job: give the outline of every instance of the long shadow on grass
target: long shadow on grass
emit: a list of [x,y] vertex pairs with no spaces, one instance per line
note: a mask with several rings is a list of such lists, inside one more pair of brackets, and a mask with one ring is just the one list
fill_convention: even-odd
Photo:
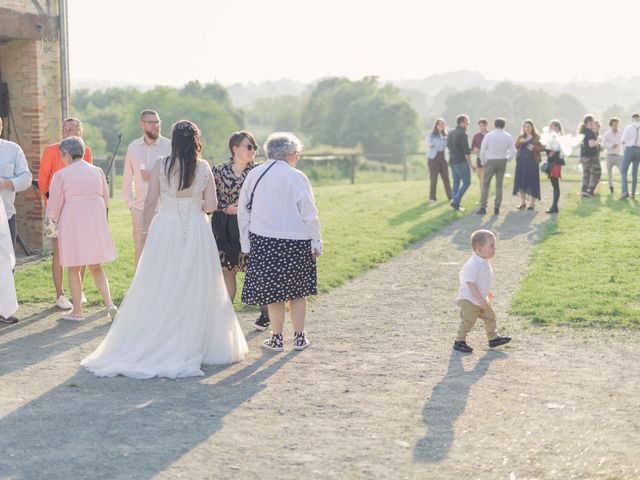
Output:
[[446,458],[454,441],[454,424],[464,411],[471,387],[485,375],[492,361],[509,357],[506,353],[489,349],[472,370],[465,372],[462,362],[462,353],[452,351],[447,372],[444,377],[434,388],[430,398],[425,405],[422,414],[424,422],[427,428],[427,435],[419,440],[414,449],[414,461],[421,463],[438,463]]
[[[12,478],[76,478],[109,479],[113,478],[146,479],[154,477],[222,429],[226,416],[268,387],[264,382],[300,352],[291,352],[280,356],[266,354],[214,384],[202,383],[202,377],[173,380],[162,379],[138,380],[122,377],[98,379],[84,369],[65,382],[0,420],[0,476],[7,475]],[[223,373],[236,366],[206,368],[207,376]],[[254,446],[247,436],[237,445],[248,454]],[[211,477],[222,478],[223,472],[210,472]],[[251,456],[236,459],[239,466]],[[258,411],[256,415],[271,415],[270,411]]]
[[426,212],[442,206],[442,203],[428,203],[424,202],[399,214],[389,219],[389,225],[396,226],[408,222],[413,222],[421,216]]
[[590,216],[602,207],[600,196],[596,196],[593,198],[580,198],[578,203],[572,213],[577,216],[583,218]]
[[109,324],[100,324],[89,330],[82,331],[74,334],[73,331],[90,322],[106,316],[106,312],[102,310],[85,317],[85,322],[81,323],[62,321],[58,322],[50,328],[43,331],[24,336],[0,345],[0,377],[7,374],[37,363],[87,342],[101,335],[105,335],[109,328]]

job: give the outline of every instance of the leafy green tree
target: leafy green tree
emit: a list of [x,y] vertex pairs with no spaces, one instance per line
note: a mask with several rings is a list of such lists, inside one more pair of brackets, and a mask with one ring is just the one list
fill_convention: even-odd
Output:
[[297,131],[301,129],[301,123],[302,111],[306,101],[306,97],[287,95],[278,97],[257,99],[252,106],[247,112],[247,118],[250,124],[255,124],[263,126],[268,126],[270,129],[284,131]]
[[85,90],[75,91],[73,97],[73,112],[85,123],[85,135],[88,144],[102,154],[111,153],[116,145],[119,132],[123,132],[123,142],[124,146],[142,134],[139,127],[139,113],[145,109],[153,109],[159,112],[163,123],[162,133],[166,136],[171,136],[171,125],[181,119],[188,119],[197,123],[202,132],[204,157],[225,153],[228,136],[234,131],[244,127],[244,112],[234,108],[227,92],[221,85],[213,83],[201,85],[199,81],[193,81],[180,88],[159,86],[144,92],[134,88],[110,88],[92,92]]
[[303,130],[310,134],[314,143],[342,147],[354,147],[361,145],[365,152],[370,154],[381,153],[404,153],[415,149],[419,137],[418,116],[408,100],[397,87],[389,85],[381,86],[377,77],[366,77],[358,81],[353,81],[343,78],[332,78],[321,81],[311,93],[303,114]]
[[602,114],[602,124],[608,126],[608,122],[610,118],[615,117],[619,118],[621,123],[622,127],[630,121],[631,114],[622,106],[618,104],[613,104],[606,108]]

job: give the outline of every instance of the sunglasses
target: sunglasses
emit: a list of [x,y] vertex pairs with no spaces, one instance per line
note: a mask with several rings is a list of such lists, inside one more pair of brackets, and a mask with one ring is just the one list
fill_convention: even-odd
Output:
[[250,144],[244,146],[250,151],[255,150],[257,153],[258,149],[258,146]]

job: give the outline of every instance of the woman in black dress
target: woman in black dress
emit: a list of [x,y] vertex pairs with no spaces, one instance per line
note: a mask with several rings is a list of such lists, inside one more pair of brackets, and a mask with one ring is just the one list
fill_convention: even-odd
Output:
[[523,124],[523,130],[516,140],[515,145],[517,150],[515,178],[514,182],[513,195],[519,195],[521,201],[518,209],[534,210],[536,199],[541,199],[540,190],[540,183],[539,166],[541,159],[540,153],[545,149],[540,142],[540,138],[536,131],[533,121],[529,120],[525,120]]
[[[241,188],[247,175],[255,166],[254,159],[258,148],[254,137],[249,131],[239,131],[232,134],[229,141],[230,160],[226,163],[214,166],[212,170],[214,176],[218,201],[218,206],[212,217],[212,226],[219,252],[223,274],[228,293],[233,302],[237,289],[237,283],[236,276],[237,272],[247,272],[248,256],[241,252],[237,219],[238,203]],[[254,323],[254,328],[263,331],[267,329],[270,323],[266,306],[260,306],[261,315]]]

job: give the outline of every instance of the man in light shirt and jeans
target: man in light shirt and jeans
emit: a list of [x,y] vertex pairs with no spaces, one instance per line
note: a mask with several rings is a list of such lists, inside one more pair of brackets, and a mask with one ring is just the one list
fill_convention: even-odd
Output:
[[147,193],[147,188],[151,170],[159,159],[171,155],[171,141],[160,135],[161,122],[158,113],[153,110],[145,110],[141,113],[139,126],[143,131],[143,136],[135,140],[129,145],[125,157],[122,188],[123,196],[131,212],[135,250],[135,264],[137,268],[143,245],[141,232],[144,206]]
[[486,214],[489,191],[492,178],[495,174],[496,180],[496,194],[494,204],[494,214],[498,216],[502,198],[503,181],[505,174],[507,161],[511,160],[515,154],[515,146],[512,136],[503,130],[507,122],[502,118],[497,118],[494,123],[495,129],[486,134],[482,142],[480,150],[480,160],[484,170],[484,175],[481,192],[480,208],[476,213],[482,215]]
[[603,146],[607,152],[606,157],[606,163],[609,189],[611,194],[614,193],[612,173],[615,165],[621,173],[623,160],[622,139],[623,132],[619,128],[620,121],[616,116],[609,119],[610,128],[603,136]]
[[635,198],[637,183],[638,171],[638,167],[640,163],[640,114],[636,113],[632,116],[632,123],[625,128],[622,137],[622,143],[624,146],[624,155],[621,172],[622,180],[622,195],[620,201],[629,198],[627,173],[630,165],[632,165],[632,189],[631,197]]
[[[13,248],[15,249],[15,245],[17,236],[16,219],[16,210],[14,205],[16,193],[27,189],[31,186],[32,178],[24,152],[18,144],[0,138],[0,197],[3,204],[6,215]],[[17,318],[11,315],[7,318],[0,316],[0,323],[14,323],[19,322]],[[0,117],[0,134],[2,131],[2,121]]]

